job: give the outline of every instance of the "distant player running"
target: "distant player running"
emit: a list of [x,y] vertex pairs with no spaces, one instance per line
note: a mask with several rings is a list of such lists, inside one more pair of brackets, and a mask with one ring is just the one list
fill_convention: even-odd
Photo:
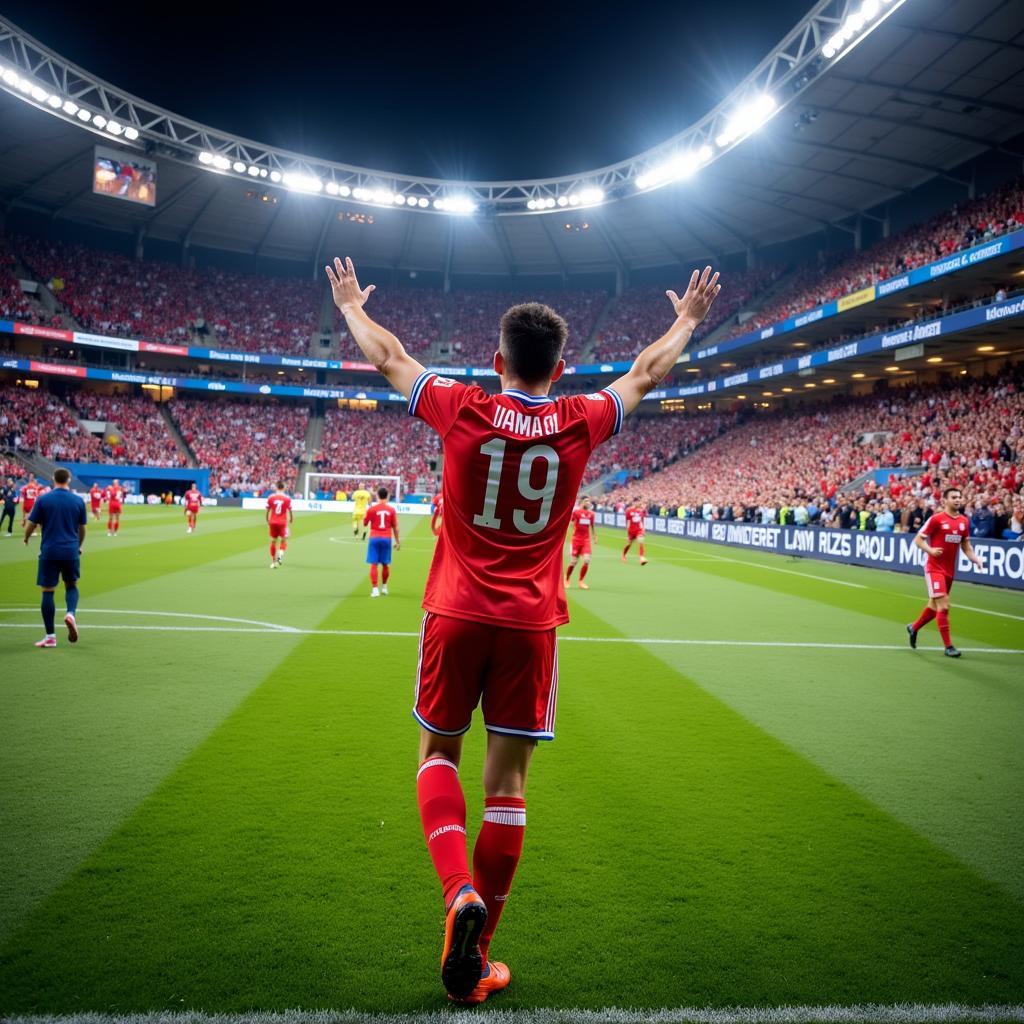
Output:
[[80,557],[85,538],[87,518],[84,501],[69,490],[70,471],[59,467],[54,473],[54,488],[34,502],[25,531],[24,542],[26,546],[37,526],[43,530],[38,560],[37,583],[41,590],[41,610],[45,631],[45,636],[34,644],[38,648],[55,648],[57,644],[55,633],[55,590],[61,577],[65,586],[66,614],[64,620],[70,644],[76,643],[79,635],[75,615],[79,599]]
[[351,495],[354,503],[352,517],[353,535],[358,537],[362,529],[362,539],[365,540],[367,535],[365,522],[364,522],[367,509],[372,500],[372,496],[369,491],[365,489],[365,485],[361,484],[359,488]]
[[432,503],[433,509],[430,526],[435,537],[439,536],[443,525],[443,496],[439,493],[434,498]]
[[914,543],[927,554],[924,571],[928,595],[928,602],[917,620],[906,627],[911,647],[916,649],[918,632],[934,618],[937,622],[947,657],[959,658],[962,654],[951,642],[949,622],[949,594],[953,584],[960,551],[977,567],[982,568],[982,563],[974,551],[969,538],[969,519],[959,511],[961,498],[960,489],[950,487],[943,492],[943,509],[929,517],[915,537]]
[[25,527],[35,502],[42,493],[42,488],[35,478],[34,474],[30,473],[27,482],[20,489],[20,498],[22,506],[22,512],[21,527]]
[[[562,573],[562,548],[576,497],[591,451],[620,430],[624,416],[666,377],[719,292],[718,275],[694,273],[683,299],[669,291],[676,319],[665,335],[642,351],[629,372],[598,393],[552,398],[547,393],[563,372],[568,324],[551,309],[536,302],[515,306],[504,314],[493,365],[503,390],[495,395],[424,369],[395,336],[369,318],[363,307],[375,287],[360,288],[351,259],[326,267],[335,301],[363,355],[409,400],[409,413],[423,420],[441,436],[444,452],[443,487],[445,524],[436,545],[425,594],[414,715],[421,727],[417,795],[427,848],[442,886],[446,917],[440,975],[452,1001],[477,1004],[509,985],[509,967],[489,958],[490,943],[508,896],[522,849],[526,815],[525,790],[528,767],[538,739],[553,739],[557,691],[556,627],[568,621]],[[466,842],[466,804],[458,774],[463,738],[480,700],[488,736],[484,773],[485,811],[470,870]]]
[[646,515],[646,511],[639,498],[635,498],[633,504],[625,510],[625,517],[627,529],[627,542],[622,552],[621,561],[626,562],[628,554],[634,542],[638,542],[639,561],[641,565],[646,565],[644,537],[645,533],[644,523]]
[[119,533],[120,519],[126,492],[118,479],[114,479],[111,485],[107,487],[105,492],[108,508],[107,536],[115,536]]
[[[289,524],[293,522],[292,499],[284,490],[284,483],[279,481],[275,485],[275,491],[267,498],[266,513],[270,542],[271,569],[275,569],[283,563],[284,555],[288,545]],[[281,547],[278,551],[278,541]]]
[[101,506],[104,498],[104,491],[97,483],[93,483],[89,491],[89,499],[92,516],[95,521],[100,521]]
[[[377,491],[378,502],[365,511],[362,526],[369,527],[370,537],[367,549],[366,562],[370,567],[371,597],[388,596],[388,585],[392,552],[392,536],[394,541],[394,550],[400,550],[400,543],[397,511],[388,502],[389,493],[386,487],[380,486]],[[380,570],[380,587],[378,587],[378,566]]]
[[590,498],[584,496],[579,507],[574,510],[571,517],[572,534],[569,564],[566,569],[565,582],[568,588],[574,570],[581,557],[583,562],[578,581],[579,589],[590,589],[585,580],[591,559],[592,539],[596,540],[596,516],[592,510]]
[[198,516],[202,508],[202,495],[193,481],[189,490],[186,491],[183,497],[183,502],[187,527],[186,531],[189,535],[196,529]]

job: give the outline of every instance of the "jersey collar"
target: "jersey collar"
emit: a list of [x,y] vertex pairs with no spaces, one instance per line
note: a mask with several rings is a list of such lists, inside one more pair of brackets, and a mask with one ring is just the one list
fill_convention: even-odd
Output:
[[500,393],[501,395],[514,398],[529,405],[554,404],[554,400],[547,396],[530,395],[518,389],[508,389]]

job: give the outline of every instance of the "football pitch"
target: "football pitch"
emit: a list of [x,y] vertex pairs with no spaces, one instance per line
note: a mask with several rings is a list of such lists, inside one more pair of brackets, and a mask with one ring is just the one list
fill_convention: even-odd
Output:
[[[530,775],[525,853],[492,952],[512,968],[512,986],[487,1005],[532,1019],[578,1019],[526,1010],[632,1008],[620,1020],[684,1020],[646,1012],[663,1008],[822,1007],[819,1017],[693,1017],[697,1019],[966,1019],[955,1008],[992,1006],[987,1019],[1024,1019],[1024,596],[958,582],[950,622],[962,660],[944,659],[934,624],[911,652],[904,631],[925,600],[922,578],[656,538],[648,541],[648,566],[620,563],[621,532],[603,531],[588,579],[591,591],[570,590],[572,622],[561,630],[557,740],[538,749]],[[41,651],[34,541],[0,540],[0,1015],[194,1011],[221,1013],[324,1009],[435,1014],[448,1007],[437,976],[443,912],[414,802],[417,730],[410,713],[423,583],[434,543],[426,519],[405,519],[388,598],[370,600],[362,552],[347,515],[297,514],[285,566],[271,572],[262,513],[205,509],[197,534],[186,536],[181,509],[128,507],[119,538],[91,528],[83,560],[80,643]],[[471,842],[481,819],[482,725],[476,718],[462,762]],[[921,1016],[884,1016],[915,1003]]]

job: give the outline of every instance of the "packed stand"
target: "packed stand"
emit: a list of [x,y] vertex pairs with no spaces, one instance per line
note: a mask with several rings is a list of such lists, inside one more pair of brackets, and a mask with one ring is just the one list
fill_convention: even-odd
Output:
[[[632,359],[643,348],[664,334],[674,319],[665,288],[658,285],[629,288],[616,300],[600,330],[591,361],[600,362]],[[703,324],[695,332],[693,346],[721,325],[742,312],[752,299],[771,285],[782,274],[782,267],[774,267],[738,273],[722,273],[726,284]],[[676,291],[680,293],[687,281],[682,281]]]
[[322,285],[311,280],[239,274],[214,268],[193,269],[154,261],[137,261],[123,255],[76,245],[25,237],[17,239],[17,249],[24,261],[86,331],[184,345],[195,345],[291,354],[308,354],[310,339],[318,328]]
[[325,413],[321,448],[314,454],[313,463],[318,471],[338,473],[395,476],[401,478],[404,491],[414,490],[419,480],[433,477],[428,460],[440,456],[440,446],[437,435],[420,420],[409,416],[406,412],[383,409],[364,411],[330,408]]
[[211,469],[211,490],[230,493],[261,493],[271,489],[277,480],[282,480],[290,491],[295,486],[298,466],[303,459],[310,408],[297,403],[281,404],[267,400],[251,403],[223,399],[203,400],[177,398],[170,401],[169,410],[183,437],[200,465]]
[[447,298],[450,333],[450,352],[444,360],[453,365],[489,366],[498,344],[501,317],[510,306],[526,302],[540,302],[549,305],[568,322],[569,335],[565,351],[567,362],[574,363],[583,352],[608,297],[605,292],[592,290],[565,290],[552,292],[537,291],[526,294],[501,291],[453,291]]
[[824,273],[821,266],[807,268],[777,296],[751,319],[731,332],[733,336],[776,323],[844,296],[1002,235],[1024,227],[1024,181],[1018,179],[995,191],[965,204],[960,204],[922,224],[880,241],[862,252],[856,253]]
[[13,386],[0,386],[0,435],[8,449],[29,454],[39,454],[54,461],[87,462],[104,462],[104,454],[98,439],[83,429],[69,408],[61,401],[45,391]]
[[[605,496],[602,503],[612,507],[640,498],[649,509],[703,518],[768,523],[788,522],[861,528],[908,528],[919,513],[937,508],[943,488],[954,486],[962,489],[966,513],[973,518],[980,508],[992,510],[991,533],[978,531],[981,536],[1000,536],[1024,507],[1024,368],[1018,367],[996,378],[890,388],[869,396],[833,399],[829,404],[748,416],[745,422],[687,458]],[[857,495],[843,490],[860,475],[890,466],[921,471],[893,475],[885,485],[877,485],[871,476]]]
[[187,465],[187,459],[178,449],[155,403],[146,396],[106,395],[80,389],[71,395],[72,403],[81,418],[110,424],[119,429],[120,441],[112,445],[105,439],[101,442],[106,456],[103,461],[157,467],[179,467]]
[[[440,340],[444,318],[444,295],[439,290],[429,288],[384,290],[377,297],[371,296],[366,311],[376,320],[399,338],[408,351],[422,359],[427,358],[427,352]],[[340,312],[336,310],[336,324],[341,348],[340,358],[347,360],[366,361],[354,341],[349,336]]]

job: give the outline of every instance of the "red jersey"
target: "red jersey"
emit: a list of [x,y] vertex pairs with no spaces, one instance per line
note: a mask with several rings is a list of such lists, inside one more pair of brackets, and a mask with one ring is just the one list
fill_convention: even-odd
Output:
[[636,531],[643,530],[646,514],[646,510],[640,507],[632,506],[625,509],[625,517],[627,526],[630,531]]
[[595,521],[595,516],[593,510],[586,510],[581,507],[574,510],[571,517],[575,539],[583,540],[589,538],[591,528]]
[[436,545],[422,607],[436,614],[519,629],[546,630],[568,621],[562,569],[562,546],[573,506],[591,451],[621,429],[624,412],[621,398],[612,390],[555,399],[512,390],[490,396],[480,388],[424,371],[417,379],[410,393],[409,411],[433,427],[441,437],[445,456],[443,474],[444,528]]
[[273,525],[280,525],[287,522],[288,514],[291,509],[292,501],[291,497],[285,493],[274,492],[268,497],[266,508],[270,510],[269,523]]
[[393,527],[397,525],[397,513],[394,507],[386,502],[378,502],[367,509],[363,521],[363,525],[370,524],[370,538],[388,538],[392,536]]
[[123,488],[119,486],[116,487],[112,485],[107,487],[106,492],[106,498],[110,506],[123,504],[125,493]]
[[20,489],[20,494],[25,513],[30,512],[41,492],[41,487],[37,484],[25,484]]
[[183,501],[186,507],[191,510],[195,510],[200,508],[202,503],[202,494],[196,489],[191,489],[186,491],[183,497]]
[[927,519],[918,533],[931,547],[941,548],[941,554],[937,557],[928,554],[926,561],[926,571],[941,572],[950,577],[954,576],[961,547],[963,540],[969,538],[969,521],[965,515],[950,516],[944,512],[937,512]]
[[93,485],[89,492],[90,502],[93,507],[99,507],[103,499],[104,491],[96,485]]

